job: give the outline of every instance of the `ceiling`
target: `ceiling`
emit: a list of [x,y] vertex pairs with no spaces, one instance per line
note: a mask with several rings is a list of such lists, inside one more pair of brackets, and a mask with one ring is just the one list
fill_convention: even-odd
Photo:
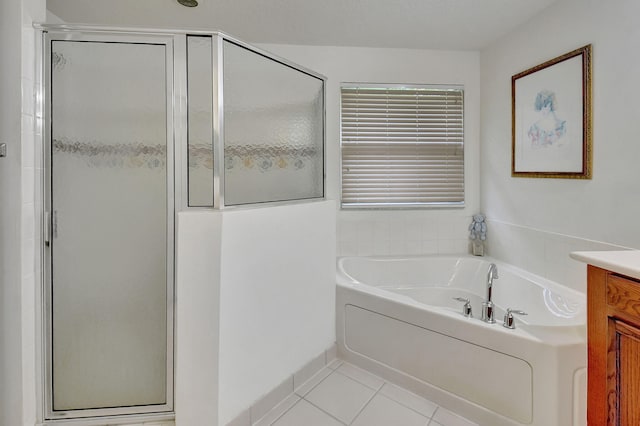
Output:
[[65,22],[123,26],[214,29],[223,31],[247,42],[259,43],[439,49],[460,50],[480,50],[528,20],[557,0],[199,0],[199,7],[187,8],[172,0],[47,0],[47,9]]

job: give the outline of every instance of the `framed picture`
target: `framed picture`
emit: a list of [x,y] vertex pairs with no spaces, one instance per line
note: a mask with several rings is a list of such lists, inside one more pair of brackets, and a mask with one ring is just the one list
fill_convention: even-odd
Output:
[[514,75],[512,79],[512,177],[591,179],[592,174],[591,105],[591,44]]

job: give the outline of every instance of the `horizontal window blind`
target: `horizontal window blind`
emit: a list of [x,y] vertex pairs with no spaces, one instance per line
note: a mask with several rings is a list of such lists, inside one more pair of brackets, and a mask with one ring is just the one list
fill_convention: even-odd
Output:
[[342,201],[342,207],[359,207],[380,208],[464,205],[464,105],[463,88],[350,86],[341,88]]

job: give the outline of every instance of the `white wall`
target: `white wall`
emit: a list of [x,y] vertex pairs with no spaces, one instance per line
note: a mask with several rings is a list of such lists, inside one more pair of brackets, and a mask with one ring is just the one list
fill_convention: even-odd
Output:
[[219,312],[222,215],[217,212],[207,211],[194,211],[178,213],[176,257],[177,261],[176,276],[176,295],[175,306],[176,318],[175,401],[176,425],[183,426],[206,424],[216,424],[210,420],[218,418],[219,358]]
[[214,424],[211,419],[218,419],[218,425],[225,425],[335,343],[335,203],[331,201],[318,201],[302,204],[246,208],[221,211],[191,211],[179,213],[178,230],[176,301],[176,425]]
[[335,203],[330,200],[294,205],[232,210],[223,212],[221,277],[220,283],[220,353],[219,424],[224,425],[332,345],[335,340]]
[[471,215],[477,212],[480,204],[479,191],[479,153],[480,107],[479,53],[427,50],[279,45],[263,44],[264,49],[321,73],[327,77],[326,96],[327,190],[328,198],[340,200],[340,83],[345,82],[439,84],[463,84],[465,89],[465,171],[466,205],[465,209],[384,211],[338,211],[338,255],[450,253],[466,252],[468,248],[468,227]]
[[[640,31],[637,21],[640,11],[640,3],[635,0],[562,0],[481,53],[482,119],[481,193],[482,207],[489,219],[490,254],[584,291],[584,266],[568,259],[568,251],[583,249],[611,249],[615,245],[640,248],[640,226],[635,225],[640,213],[640,169],[638,165],[640,146],[637,140],[637,125],[640,109],[637,99],[640,95],[637,79],[640,74],[640,59],[637,54]],[[511,178],[511,76],[517,73],[586,44],[593,44],[593,140],[594,164],[592,180]]]

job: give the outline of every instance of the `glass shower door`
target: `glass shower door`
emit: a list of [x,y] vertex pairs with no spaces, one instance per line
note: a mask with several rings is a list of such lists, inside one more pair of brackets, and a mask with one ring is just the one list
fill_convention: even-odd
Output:
[[173,184],[172,170],[169,111],[171,69],[167,65],[171,47],[170,42],[123,42],[116,38],[105,40],[48,37],[47,46],[49,54],[50,134],[47,209],[50,213],[48,291],[48,415],[53,418],[138,412],[171,411],[172,405]]

